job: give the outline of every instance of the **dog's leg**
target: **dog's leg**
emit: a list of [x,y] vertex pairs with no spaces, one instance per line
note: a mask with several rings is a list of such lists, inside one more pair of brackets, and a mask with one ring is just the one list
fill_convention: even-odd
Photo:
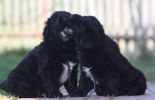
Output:
[[93,83],[90,78],[88,78],[85,72],[82,72],[80,78],[78,89],[76,91],[75,90],[71,96],[78,97],[82,97],[87,96],[88,92],[92,89],[93,89],[94,84]]
[[135,80],[130,82],[129,85],[126,85],[128,89],[127,90],[127,94],[125,95],[143,95],[144,94],[147,87],[146,85],[146,81],[144,75],[143,77],[141,73],[140,76],[135,79]]
[[63,84],[61,82],[65,79],[61,80],[62,73],[63,74],[67,72],[63,71],[64,70],[63,66],[59,63],[59,64],[52,62],[49,61],[49,63],[40,69],[39,68],[39,73],[41,77],[42,81],[44,85],[45,90],[47,97],[52,98],[57,97],[61,97],[63,96],[59,91],[60,86]]
[[71,93],[77,89],[77,79],[78,69],[78,65],[76,65],[72,68],[71,64],[70,63],[71,70],[70,68],[71,72],[71,76],[70,74],[68,81],[67,79],[67,83],[66,81],[64,85],[66,89],[69,94],[69,95],[73,94]]
[[55,84],[51,84],[51,82],[49,83],[43,85],[45,85],[45,89],[46,91],[47,97],[51,98],[62,97],[63,96],[62,93],[59,92],[59,88],[60,86],[54,83]]
[[[44,78],[44,77],[42,79],[44,83],[45,92],[48,98],[49,97],[50,98],[62,97],[63,95],[59,92],[60,84],[59,83],[58,80],[56,80],[52,78],[49,78],[49,75],[48,78]],[[49,78],[49,79],[48,78]]]
[[103,83],[99,84],[96,85],[96,90],[95,90],[97,95],[102,96],[118,96],[119,94],[118,86],[119,88],[118,84],[119,86],[119,80],[117,78],[113,77],[108,77],[108,75],[105,76],[107,76],[105,81]]

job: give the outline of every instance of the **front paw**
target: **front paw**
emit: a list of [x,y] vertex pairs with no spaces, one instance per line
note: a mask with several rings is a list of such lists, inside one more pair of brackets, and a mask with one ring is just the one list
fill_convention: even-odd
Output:
[[85,97],[87,94],[82,91],[78,90],[75,91],[70,94],[71,97]]
[[98,96],[118,96],[119,94],[117,90],[115,89],[106,89],[100,88],[96,88],[96,90],[95,91]]
[[50,98],[59,98],[63,97],[63,94],[59,92],[57,93],[51,93],[47,96]]
[[63,95],[60,91],[58,94],[58,98],[59,96],[60,98],[64,96]]

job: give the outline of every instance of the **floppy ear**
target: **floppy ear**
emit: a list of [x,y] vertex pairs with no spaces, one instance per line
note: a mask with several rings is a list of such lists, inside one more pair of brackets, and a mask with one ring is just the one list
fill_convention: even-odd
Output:
[[50,33],[50,19],[49,17],[45,23],[45,26],[43,32],[44,41],[45,40],[49,40],[50,35],[49,37]]
[[99,47],[100,45],[101,47],[101,40],[102,42],[100,35],[92,30],[90,29],[88,30],[87,30],[82,34],[80,39],[79,42],[79,48],[84,49],[94,49]]

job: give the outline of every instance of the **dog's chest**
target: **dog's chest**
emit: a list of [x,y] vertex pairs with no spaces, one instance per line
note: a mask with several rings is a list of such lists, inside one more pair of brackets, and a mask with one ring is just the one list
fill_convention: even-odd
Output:
[[83,66],[83,72],[85,72],[87,77],[91,79],[94,84],[98,84],[100,83],[96,80],[95,80],[93,75],[90,70],[93,68],[91,66],[90,68],[86,66]]
[[76,63],[69,61],[68,64],[64,63],[62,65],[63,69],[62,73],[60,77],[60,83],[62,84],[66,82],[69,77],[69,70],[71,72],[75,66],[76,64]]
[[94,80],[92,73],[90,71],[92,67],[91,68],[84,66],[83,67],[83,73],[84,71],[87,77],[89,77],[93,82]]

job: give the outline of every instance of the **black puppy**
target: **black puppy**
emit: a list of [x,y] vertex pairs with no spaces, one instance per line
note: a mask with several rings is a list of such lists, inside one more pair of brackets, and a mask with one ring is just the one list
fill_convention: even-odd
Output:
[[86,96],[89,91],[94,88],[96,92],[96,94],[101,96],[105,96],[112,95],[110,96],[129,95],[140,95],[145,93],[146,87],[146,80],[144,74],[139,70],[132,66],[125,57],[121,54],[118,46],[116,42],[115,42],[105,34],[101,24],[100,23],[95,17],[91,16],[86,16],[82,17],[79,15],[72,15],[69,20],[68,23],[68,27],[70,27],[73,31],[73,36],[75,40],[80,55],[81,73],[82,71],[78,90],[71,96]]
[[[76,75],[76,68],[73,69],[74,65],[76,67],[77,60],[76,57],[75,44],[73,40],[68,38],[72,32],[69,28],[66,27],[66,22],[68,18],[70,15],[70,13],[62,11],[57,11],[59,12],[56,12],[47,20],[46,25],[43,32],[43,38],[44,36],[43,42],[42,42],[27,54],[16,67],[9,74],[6,80],[0,84],[0,88],[13,95],[23,98],[41,97],[44,93],[49,97],[53,97],[62,96],[62,95],[59,91],[60,86],[64,85],[65,83],[65,86],[70,94],[71,90],[77,87],[76,82],[77,84]],[[74,69],[73,70],[69,77],[69,68],[70,70]]]

